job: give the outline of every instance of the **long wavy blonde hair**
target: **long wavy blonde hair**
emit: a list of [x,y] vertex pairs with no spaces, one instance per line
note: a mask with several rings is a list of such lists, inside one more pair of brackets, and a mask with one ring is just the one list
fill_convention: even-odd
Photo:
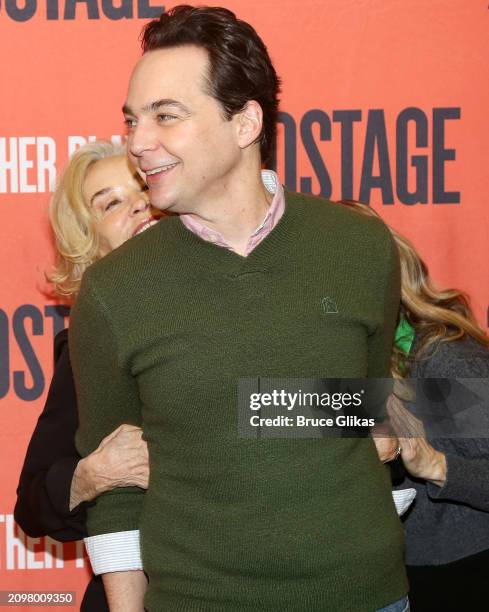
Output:
[[83,193],[83,188],[86,177],[91,167],[99,160],[116,156],[125,155],[126,151],[122,145],[101,140],[81,146],[72,156],[59,181],[50,203],[49,212],[50,222],[54,233],[57,252],[55,269],[47,276],[58,294],[72,298],[78,293],[82,277],[86,269],[100,257],[98,236],[95,230],[93,212],[87,207]]
[[[416,337],[416,354],[407,356],[401,349],[395,346],[392,353],[391,370],[393,376],[397,377],[406,376],[413,361],[426,358],[430,348],[438,341],[449,342],[458,340],[468,336],[489,348],[489,339],[486,333],[478,324],[470,307],[467,295],[457,289],[438,289],[429,276],[428,268],[410,242],[391,227],[388,226],[399,251],[401,270],[401,299],[399,319],[404,318],[414,328]],[[370,206],[353,200],[341,200],[337,203],[350,207],[363,215],[381,217]]]

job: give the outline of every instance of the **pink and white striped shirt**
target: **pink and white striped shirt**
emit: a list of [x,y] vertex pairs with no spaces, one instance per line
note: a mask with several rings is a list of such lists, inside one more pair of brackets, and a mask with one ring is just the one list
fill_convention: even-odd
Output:
[[[251,235],[248,240],[245,251],[244,256],[248,256],[256,247],[274,228],[284,213],[285,207],[285,200],[283,188],[276,173],[270,170],[263,170],[261,173],[262,181],[268,192],[273,193],[273,199],[264,219]],[[221,233],[208,227],[200,221],[196,220],[194,216],[186,214],[181,214],[180,218],[185,227],[204,240],[211,242],[219,246],[235,252],[232,246],[229,245]]]

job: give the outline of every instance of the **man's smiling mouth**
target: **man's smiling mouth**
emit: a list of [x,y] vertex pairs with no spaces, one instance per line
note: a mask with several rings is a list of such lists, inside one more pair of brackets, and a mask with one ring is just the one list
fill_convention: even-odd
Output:
[[149,169],[145,171],[146,177],[155,175],[167,172],[175,167],[178,163],[179,162],[177,162],[170,164],[161,166],[153,169]]

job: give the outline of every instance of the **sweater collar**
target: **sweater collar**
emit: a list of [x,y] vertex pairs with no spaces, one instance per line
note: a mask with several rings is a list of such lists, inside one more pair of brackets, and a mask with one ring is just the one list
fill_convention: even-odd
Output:
[[157,226],[161,231],[161,239],[167,241],[179,252],[181,256],[191,260],[197,269],[209,268],[216,272],[231,275],[237,275],[265,271],[271,269],[280,257],[282,264],[287,259],[291,244],[300,239],[300,234],[303,221],[300,209],[296,201],[297,195],[287,192],[284,196],[284,210],[281,216],[270,230],[255,247],[247,257],[243,257],[235,252],[219,246],[212,242],[205,240],[185,226],[178,217],[169,218]]

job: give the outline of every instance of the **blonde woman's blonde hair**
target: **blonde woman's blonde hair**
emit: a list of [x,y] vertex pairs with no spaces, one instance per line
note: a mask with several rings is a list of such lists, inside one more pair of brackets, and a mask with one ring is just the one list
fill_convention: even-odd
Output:
[[[388,225],[399,252],[401,269],[401,300],[399,318],[405,318],[415,331],[416,341],[416,354],[407,356],[400,348],[394,346],[391,363],[391,371],[394,378],[408,375],[410,366],[414,360],[419,360],[427,357],[430,348],[438,341],[448,342],[458,340],[468,336],[489,348],[489,339],[486,333],[478,324],[470,307],[467,295],[457,289],[438,289],[430,278],[427,267],[411,243]],[[367,216],[381,217],[370,206],[353,200],[340,200],[339,203]]]
[[50,203],[49,212],[50,223],[54,233],[57,252],[55,268],[48,278],[58,294],[72,298],[78,293],[82,277],[86,269],[100,257],[98,236],[95,230],[93,214],[85,202],[83,190],[85,180],[90,169],[97,161],[115,156],[126,155],[125,146],[101,140],[81,146],[71,157],[59,181]]

